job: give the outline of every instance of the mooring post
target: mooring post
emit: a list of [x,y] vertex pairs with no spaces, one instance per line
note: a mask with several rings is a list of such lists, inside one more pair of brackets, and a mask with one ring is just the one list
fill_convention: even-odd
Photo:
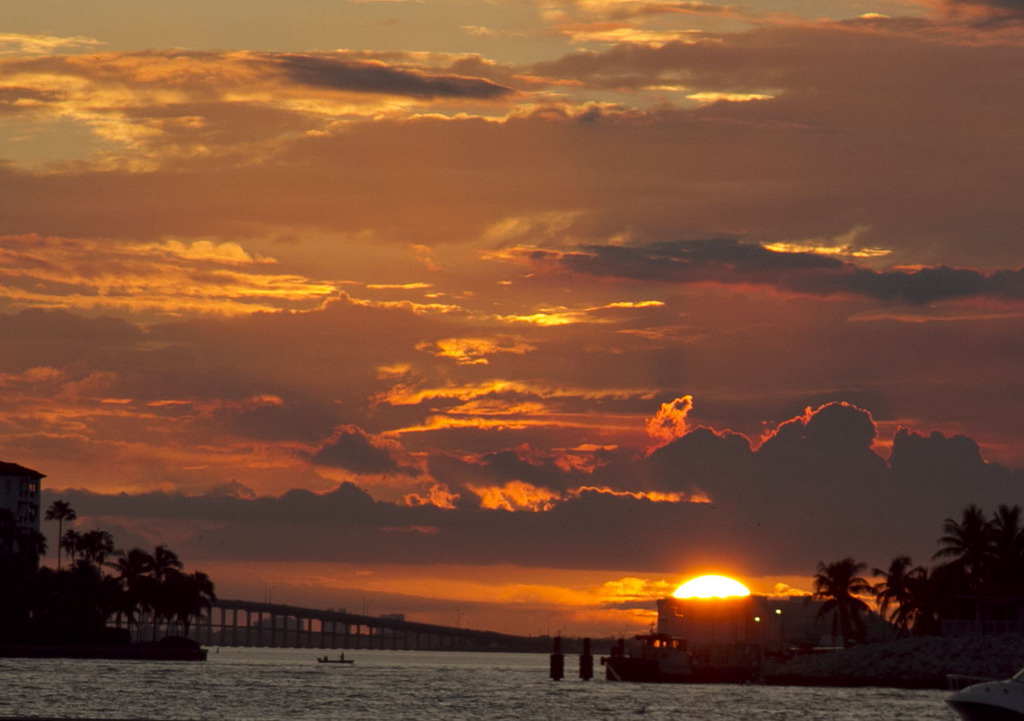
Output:
[[591,643],[590,638],[583,638],[583,649],[580,658],[579,675],[582,680],[586,681],[592,679],[593,675],[593,656],[591,652]]
[[550,656],[550,678],[553,680],[561,680],[564,675],[564,657],[561,651],[561,639],[559,635],[553,638],[553,652]]

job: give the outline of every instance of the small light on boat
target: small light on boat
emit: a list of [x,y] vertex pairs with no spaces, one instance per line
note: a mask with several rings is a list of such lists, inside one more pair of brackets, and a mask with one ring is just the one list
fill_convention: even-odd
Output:
[[759,616],[755,616],[754,619],[755,622],[759,622],[761,621],[761,617]]

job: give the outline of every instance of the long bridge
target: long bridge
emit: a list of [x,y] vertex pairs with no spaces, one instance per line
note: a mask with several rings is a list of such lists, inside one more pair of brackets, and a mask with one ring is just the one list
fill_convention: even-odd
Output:
[[332,649],[365,649],[548,652],[551,647],[551,639],[546,637],[528,637],[406,621],[399,615],[376,617],[339,611],[311,609],[287,605],[218,599],[190,633],[190,637],[204,645],[282,647]]

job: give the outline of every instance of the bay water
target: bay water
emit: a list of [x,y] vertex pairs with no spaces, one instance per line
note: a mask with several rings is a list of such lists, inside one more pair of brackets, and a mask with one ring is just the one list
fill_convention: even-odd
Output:
[[549,680],[547,655],[400,651],[346,651],[352,665],[316,663],[325,652],[317,649],[211,648],[207,662],[165,662],[56,659],[0,659],[0,719],[89,719],[259,721],[284,718],[297,721],[346,720],[530,720],[627,719],[717,721],[761,720],[829,721],[878,720],[953,721],[957,717],[944,703],[945,692],[878,688],[821,688],[748,685],[665,685],[606,682],[596,661],[597,678],[585,683],[575,677],[577,656],[566,656],[566,678],[558,682]]

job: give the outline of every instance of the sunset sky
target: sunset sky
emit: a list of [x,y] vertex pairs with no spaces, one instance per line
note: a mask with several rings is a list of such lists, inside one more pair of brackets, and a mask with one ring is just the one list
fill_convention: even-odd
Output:
[[[191,568],[211,574],[222,597],[336,608],[515,633],[612,634],[644,629],[657,598],[700,572],[737,577],[755,592],[808,588],[817,563],[849,556],[883,568],[899,553],[928,564],[944,519],[974,504],[1024,503],[1024,132],[1024,0],[751,0],[732,3],[642,0],[4,0],[0,32],[0,458],[46,473],[44,502],[65,498],[80,514],[75,528],[110,530],[120,547],[170,545]],[[54,549],[57,524],[43,524]]]

